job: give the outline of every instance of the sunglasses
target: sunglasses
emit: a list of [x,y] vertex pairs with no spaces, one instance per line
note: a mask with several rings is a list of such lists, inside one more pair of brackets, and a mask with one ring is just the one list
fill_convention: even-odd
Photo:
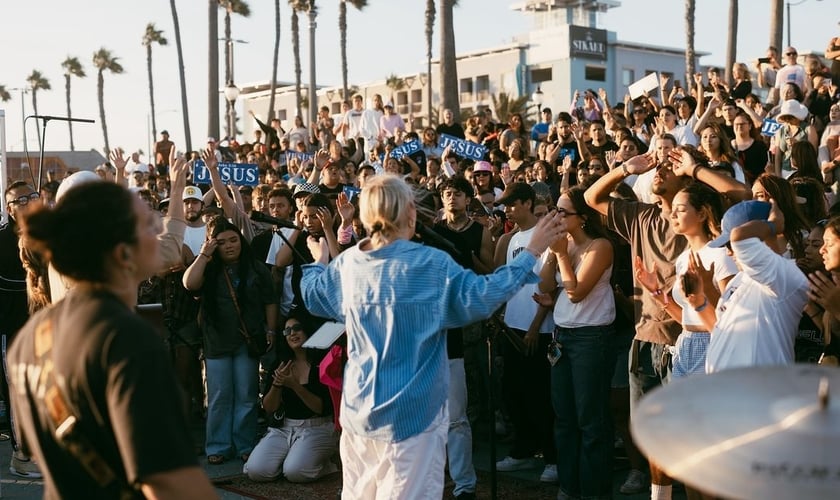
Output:
[[784,55],[789,56],[796,56],[799,55],[795,52],[788,52]]
[[283,335],[286,337],[290,336],[293,332],[301,332],[305,330],[301,324],[296,324],[291,326],[283,328]]
[[474,172],[473,175],[478,176],[489,176],[491,175],[490,172],[482,171],[477,171],[479,172]]
[[579,213],[569,211],[564,208],[559,208],[559,207],[556,209],[559,214],[563,216],[572,216],[579,215]]
[[40,198],[40,196],[37,192],[33,192],[28,195],[24,195],[12,200],[8,201],[8,204],[15,204],[21,206],[25,206],[32,200],[36,200]]

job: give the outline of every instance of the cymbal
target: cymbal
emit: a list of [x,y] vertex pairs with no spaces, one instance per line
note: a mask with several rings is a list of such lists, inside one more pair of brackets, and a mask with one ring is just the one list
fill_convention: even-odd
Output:
[[637,445],[649,459],[671,476],[703,492],[734,499],[792,499],[833,498],[840,493],[840,400],[831,398],[830,391],[840,395],[840,368],[799,364],[797,365],[735,369],[708,375],[695,375],[675,381],[644,396],[632,415],[632,432]]

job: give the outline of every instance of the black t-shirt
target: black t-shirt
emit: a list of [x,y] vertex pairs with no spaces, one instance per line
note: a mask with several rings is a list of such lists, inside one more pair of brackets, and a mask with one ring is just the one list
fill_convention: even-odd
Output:
[[17,226],[12,220],[10,223],[0,227],[0,334],[7,335],[9,343],[14,334],[21,328],[28,318],[28,302],[26,293],[25,274],[20,258],[18,243]]
[[587,146],[591,155],[595,156],[604,157],[606,151],[618,151],[618,145],[614,142],[608,139],[603,145],[599,146],[595,146],[591,141],[587,142]]
[[[301,385],[320,399],[322,404],[322,414],[317,414],[309,408],[293,389],[286,386],[282,387],[283,417],[300,420],[329,416],[333,415],[333,407],[328,388],[320,380],[319,365],[313,362],[310,367],[309,376],[306,384]],[[273,382],[273,374],[280,364],[282,360],[277,360],[268,367],[264,372],[261,383],[261,394],[267,394]],[[277,417],[277,413],[268,416],[268,427],[282,427],[282,423]]]
[[10,382],[16,414],[15,424],[24,449],[42,464],[45,486],[44,498],[115,498],[99,487],[80,464],[55,438],[53,424],[40,393],[44,389],[38,376],[42,367],[35,353],[36,340],[52,339],[51,357],[56,380],[63,380],[63,394],[79,420],[77,427],[116,474],[130,485],[154,474],[198,465],[186,420],[181,409],[181,396],[171,362],[161,340],[152,326],[108,292],[75,289],[53,307],[40,311],[21,330],[8,355]]
[[762,140],[754,140],[751,146],[744,150],[736,151],[737,155],[738,161],[744,171],[747,181],[747,185],[751,185],[754,180],[764,172],[768,161],[767,153],[768,149]]
[[460,124],[456,122],[451,125],[441,124],[436,127],[437,134],[445,134],[463,139],[465,139],[465,134],[463,128]]

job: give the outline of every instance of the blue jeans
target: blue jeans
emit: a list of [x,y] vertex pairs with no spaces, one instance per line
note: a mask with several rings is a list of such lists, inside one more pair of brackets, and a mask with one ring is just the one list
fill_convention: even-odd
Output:
[[208,407],[206,429],[206,442],[205,446],[207,455],[221,455],[228,457],[233,453],[240,455],[253,451],[257,438],[258,365],[258,360],[248,357],[247,347],[244,343],[233,355],[220,358],[205,358],[207,386]]
[[593,326],[568,329],[557,327],[555,331],[555,339],[562,344],[562,356],[552,368],[551,377],[552,404],[556,415],[554,428],[557,453],[557,469],[561,492],[575,498],[610,498],[612,490],[612,462],[613,440],[609,409],[610,380],[613,373],[610,337],[615,334],[612,326]]

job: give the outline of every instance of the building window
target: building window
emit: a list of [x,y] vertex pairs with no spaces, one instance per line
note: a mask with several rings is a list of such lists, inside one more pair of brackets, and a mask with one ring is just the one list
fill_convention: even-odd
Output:
[[622,71],[622,86],[628,86],[636,81],[635,76],[635,69],[624,68]]
[[552,74],[552,68],[531,69],[531,83],[536,84],[543,82],[552,81],[553,77]]
[[591,81],[606,81],[606,68],[598,66],[585,66],[585,79]]
[[460,102],[473,102],[474,87],[472,78],[465,78],[460,80]]
[[336,102],[331,104],[331,114],[336,115],[341,113],[341,102]]
[[[279,109],[281,110],[276,110],[276,115],[278,120],[283,121],[287,120],[287,110],[285,109]],[[340,107],[339,110],[340,112]]]
[[396,95],[396,113],[403,115],[408,113],[408,91],[399,91]]
[[417,113],[422,111],[423,97],[423,89],[412,89],[411,92],[411,113]]
[[666,77],[668,78],[668,82],[672,85],[674,84],[674,74],[671,72],[661,72],[660,74],[660,78],[662,77]]
[[487,75],[477,76],[475,82],[475,88],[478,100],[481,101],[486,100],[490,98],[490,89],[489,91],[490,83],[489,76]]

